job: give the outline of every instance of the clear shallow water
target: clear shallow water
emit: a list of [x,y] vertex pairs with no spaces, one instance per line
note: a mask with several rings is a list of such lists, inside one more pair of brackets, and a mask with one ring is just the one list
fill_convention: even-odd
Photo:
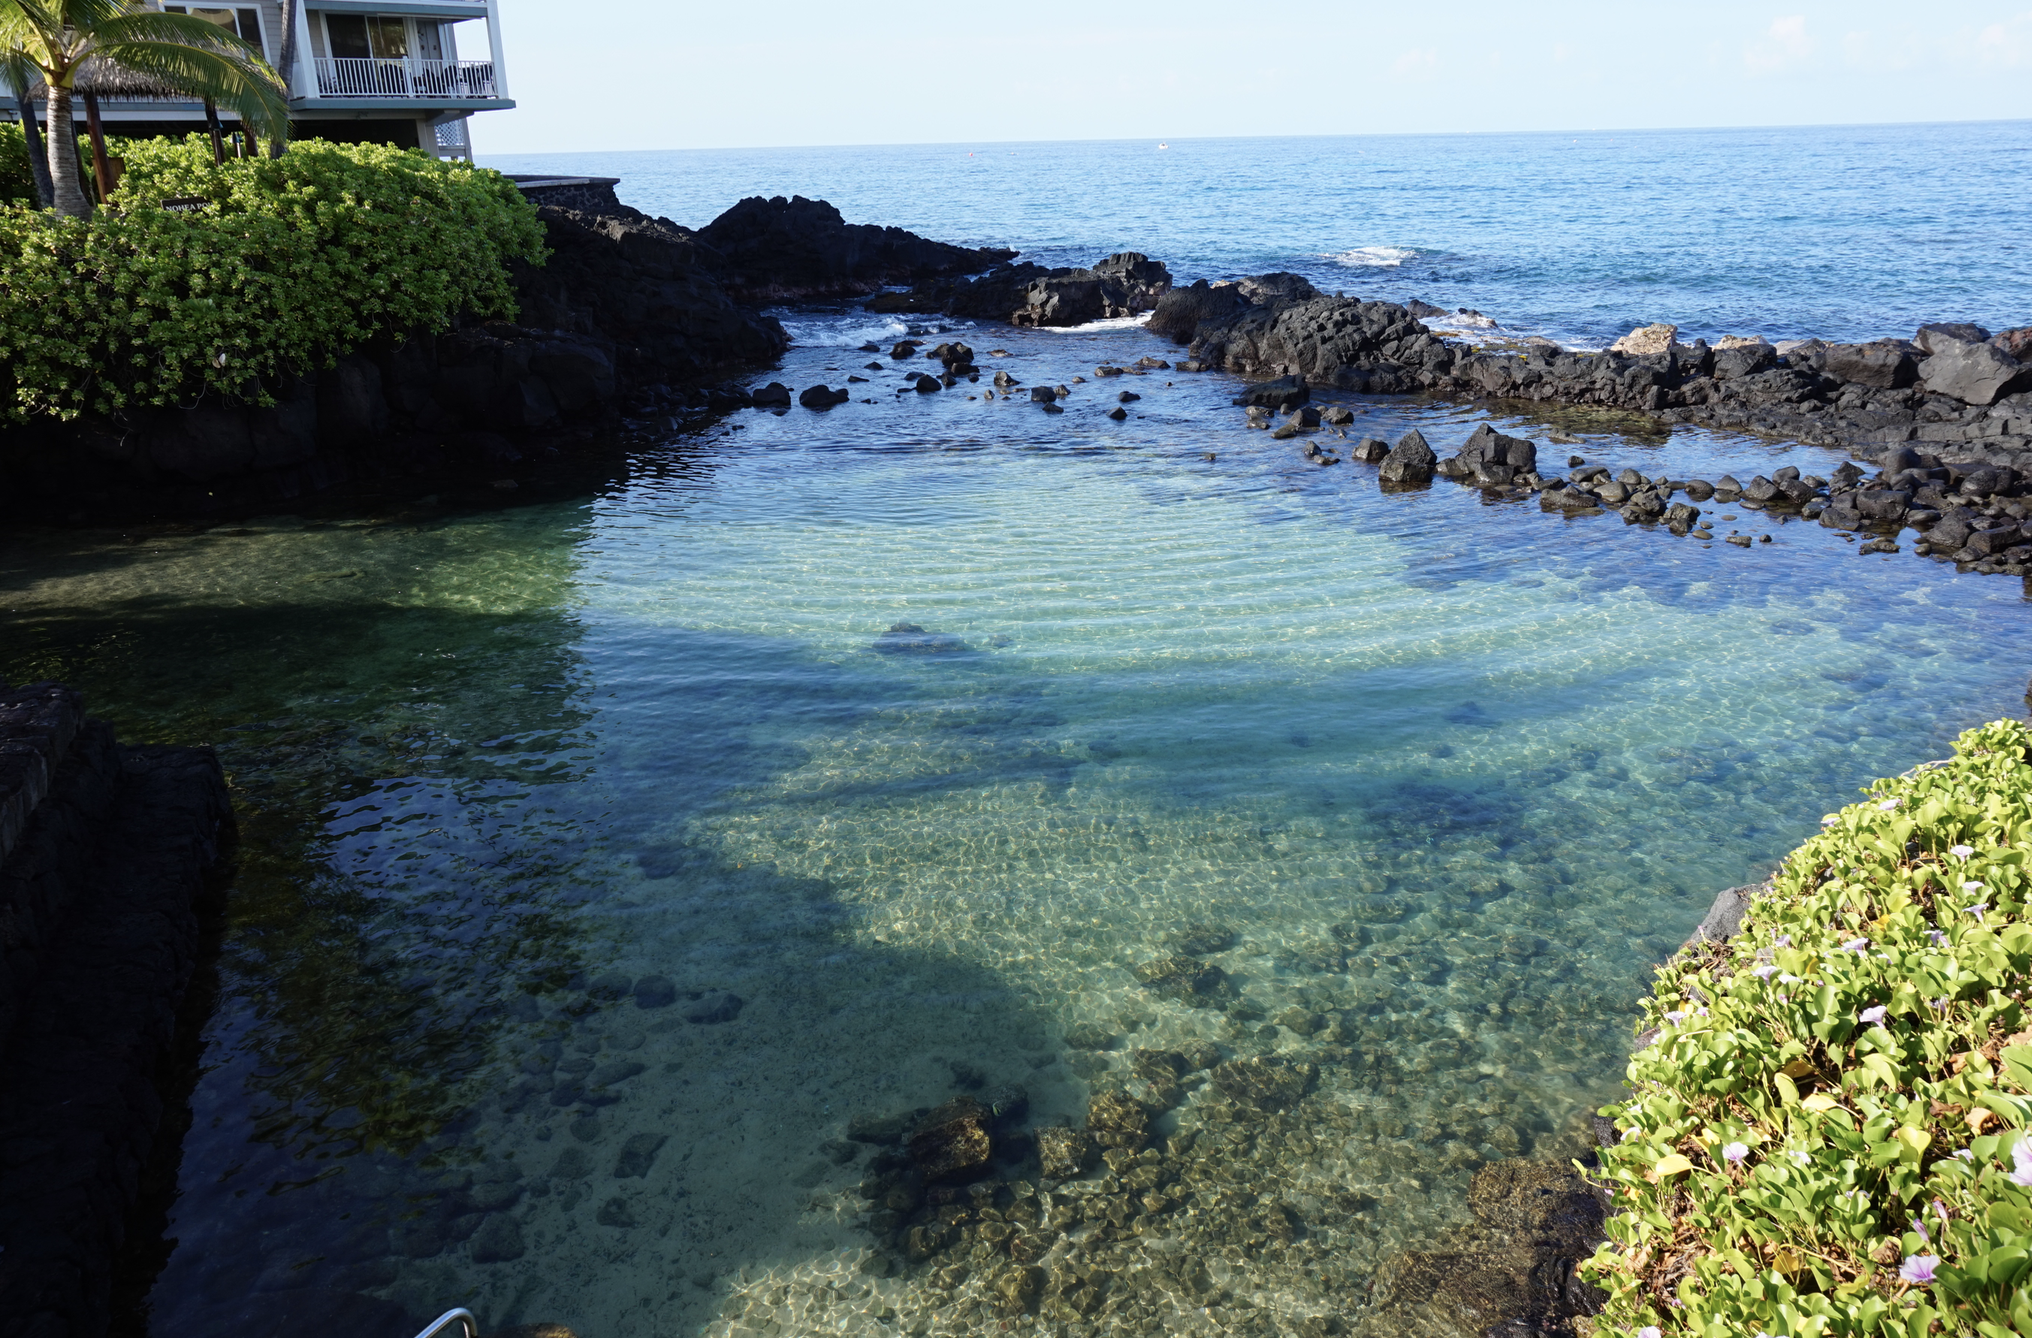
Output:
[[1924,321],[1973,320],[1998,330],[2032,322],[2032,222],[1998,202],[2018,198],[2032,163],[2032,120],[1973,124],[1547,134],[1200,140],[998,144],[481,156],[499,170],[616,175],[624,202],[699,228],[745,195],[801,194],[831,200],[850,221],[899,226],[946,241],[1015,247],[1044,264],[1084,264],[1125,248],[1161,258],[1182,282],[1282,269],[1303,273],[1326,291],[1482,310],[1513,331],[1598,348],[1637,325],[1666,320],[1711,340],[1729,334],[1846,340],[1909,335]]
[[[859,1185],[871,1155],[835,1160],[849,1119],[934,1105],[970,1085],[1023,1084],[1037,1125],[1081,1115],[1089,1092],[1124,1080],[1133,1050],[1210,1042],[1232,1057],[1275,1052],[1320,1065],[1315,1091],[1275,1121],[1232,1123],[1212,1087],[1193,1087],[1164,1130],[1200,1130],[1215,1167],[1300,1223],[1294,1242],[1268,1247],[1193,1207],[1102,1256],[1125,1300],[1100,1331],[1268,1332],[1301,1314],[1358,1315],[1377,1266],[1457,1221],[1476,1165],[1572,1148],[1576,1118],[1615,1092],[1647,966],[1682,940],[1718,888],[1755,878],[1867,780],[1942,754],[1955,731],[2021,709],[2029,633],[2019,583],[1855,552],[1829,531],[1740,511],[1717,528],[1775,537],[1747,551],[1439,488],[1384,496],[1367,465],[1320,468],[1240,422],[1224,378],[1154,375],[1079,386],[1060,417],[1020,402],[895,393],[896,374],[868,372],[864,404],[740,417],[640,453],[612,481],[507,505],[441,496],[375,514],[257,520],[198,533],[28,535],[0,548],[0,676],[70,678],[128,738],[214,742],[242,804],[246,851],[151,1331],[214,1332],[236,1307],[304,1305],[335,1335],[362,1295],[422,1317],[467,1302],[491,1325],[553,1319],[588,1335],[981,1332],[984,1274],[878,1267]],[[1693,432],[1627,437],[1628,421],[1571,413],[1497,423],[1649,475],[1833,467],[1829,453]],[[968,331],[1027,385],[1166,350],[1132,327],[1084,333]],[[803,312],[783,381],[839,381],[879,322]],[[1146,989],[1134,969],[1197,938],[1240,997],[1198,1009]],[[1457,444],[1484,415],[1409,401],[1361,401],[1356,433]],[[897,620],[961,638],[952,655],[878,655],[870,647]],[[654,1009],[600,995],[610,978],[668,977],[679,1001]],[[1204,1266],[1220,1304],[1166,1289],[1184,1258]],[[731,1021],[684,1019],[720,991],[744,1001]],[[1101,417],[1124,384],[1143,395],[1123,425]]]

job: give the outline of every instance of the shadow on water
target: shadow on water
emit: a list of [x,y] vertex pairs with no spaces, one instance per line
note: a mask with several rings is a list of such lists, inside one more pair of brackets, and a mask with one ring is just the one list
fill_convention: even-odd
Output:
[[[772,728],[839,730],[913,692],[913,674],[981,676],[970,666],[901,664],[879,684],[771,641],[661,629],[657,671],[669,681],[603,717],[579,624],[561,603],[507,614],[366,605],[190,606],[165,597],[38,611],[0,673],[73,681],[127,737],[214,740],[236,791],[246,853],[229,898],[220,1005],[208,1028],[164,1246],[137,1252],[162,1270],[127,1333],[404,1333],[449,1304],[475,1304],[489,1326],[583,1315],[597,1295],[634,1290],[662,1321],[702,1322],[724,1274],[790,1254],[866,1240],[812,1204],[859,1174],[834,1144],[848,1111],[905,1111],[950,1097],[958,1080],[1018,1081],[1055,1046],[1043,1016],[991,972],[942,953],[899,949],[851,932],[854,915],[831,882],[728,859],[685,834],[690,823],[803,766],[809,755]],[[938,706],[935,730],[1018,743],[1055,720],[1035,689],[989,684]],[[920,790],[1018,777],[1063,790],[1068,763],[1016,745],[984,763],[912,780]],[[864,804],[901,791],[872,783],[831,789],[827,802]]]

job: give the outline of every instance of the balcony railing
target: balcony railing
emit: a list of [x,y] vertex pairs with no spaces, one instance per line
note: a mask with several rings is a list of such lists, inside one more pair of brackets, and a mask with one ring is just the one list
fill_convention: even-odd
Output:
[[320,58],[314,60],[319,96],[333,98],[477,99],[498,97],[492,61],[451,61],[418,59]]

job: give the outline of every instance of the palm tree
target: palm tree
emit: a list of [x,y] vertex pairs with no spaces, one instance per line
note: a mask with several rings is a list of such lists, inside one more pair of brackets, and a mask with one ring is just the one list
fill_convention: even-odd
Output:
[[88,216],[92,208],[79,179],[71,98],[81,73],[118,71],[183,95],[213,99],[235,110],[247,125],[278,139],[288,135],[288,103],[284,84],[253,46],[202,18],[144,10],[137,0],[0,0],[0,52],[35,69],[46,95],[47,152],[56,212],[69,217]]

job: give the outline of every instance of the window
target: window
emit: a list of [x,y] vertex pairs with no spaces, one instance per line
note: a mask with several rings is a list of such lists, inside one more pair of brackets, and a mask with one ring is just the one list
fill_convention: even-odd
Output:
[[265,45],[257,10],[241,8],[222,8],[176,5],[163,5],[164,12],[188,15],[206,20],[249,43],[259,52],[266,54]]
[[323,16],[329,52],[334,58],[354,58],[403,59],[411,53],[406,21],[398,17],[349,15],[327,13]]

